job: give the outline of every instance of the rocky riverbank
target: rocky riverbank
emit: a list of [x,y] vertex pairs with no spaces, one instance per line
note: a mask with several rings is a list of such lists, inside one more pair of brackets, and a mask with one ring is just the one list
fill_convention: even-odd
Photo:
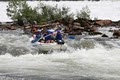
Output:
[[[38,25],[36,24],[39,28],[43,28],[43,30],[49,29],[50,28],[54,28],[54,29],[58,28],[62,29],[62,30],[65,34],[72,35],[83,35],[81,34],[86,33],[90,35],[101,35],[101,37],[108,37],[107,35],[100,32],[99,32],[98,28],[101,27],[108,27],[112,26],[113,27],[117,27],[118,29],[119,30],[115,30],[110,28],[109,31],[110,32],[114,33],[113,34],[113,38],[117,38],[120,37],[120,29],[119,31],[120,23],[120,19],[119,21],[105,20],[89,20],[80,18],[76,19],[68,18],[64,18],[60,20],[57,20],[51,21],[42,25]],[[31,29],[33,25],[34,24],[27,24],[19,23],[7,22],[5,23],[1,23],[0,26],[0,30],[15,30],[19,28],[19,29],[24,30],[25,33],[31,33]]]

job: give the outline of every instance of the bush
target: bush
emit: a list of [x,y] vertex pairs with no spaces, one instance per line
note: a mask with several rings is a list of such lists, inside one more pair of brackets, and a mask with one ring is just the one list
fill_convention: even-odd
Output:
[[56,6],[52,6],[41,3],[41,0],[38,6],[34,8],[30,8],[32,7],[28,5],[26,1],[26,0],[23,1],[19,0],[12,0],[10,1],[9,2],[7,8],[7,14],[11,19],[15,20],[19,21],[18,20],[22,21],[26,19],[26,21],[30,22],[31,23],[34,21],[38,21],[36,22],[41,24],[52,20],[56,20],[61,19],[67,16],[71,16],[71,14],[68,15],[69,9],[70,8],[64,7],[60,8],[62,9],[58,8],[57,4]]
[[67,16],[71,16],[71,14],[68,15],[69,9],[70,8],[64,7],[60,8],[59,9],[57,5],[53,6],[47,5],[40,2],[40,3],[37,8],[38,8],[39,12],[40,13],[42,18],[41,17],[41,21],[46,22],[54,20],[58,20],[63,18]]
[[86,6],[82,8],[83,9],[79,11],[81,12],[77,12],[77,18],[90,19],[90,11],[88,7],[89,6]]
[[29,22],[35,21],[33,20],[39,21],[38,18],[39,16],[40,18],[40,16],[37,11],[36,8],[33,9],[29,6],[28,5],[26,1],[26,0],[23,1],[19,0],[13,0],[9,1],[7,8],[7,14],[11,19],[15,20],[19,21],[17,20],[23,21],[25,19]]

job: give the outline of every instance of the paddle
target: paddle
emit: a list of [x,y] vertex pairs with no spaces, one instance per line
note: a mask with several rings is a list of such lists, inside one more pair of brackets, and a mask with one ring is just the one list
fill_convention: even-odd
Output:
[[55,33],[53,33],[45,36],[42,35],[40,38],[32,40],[31,42],[33,43],[38,42],[38,41],[51,35]]

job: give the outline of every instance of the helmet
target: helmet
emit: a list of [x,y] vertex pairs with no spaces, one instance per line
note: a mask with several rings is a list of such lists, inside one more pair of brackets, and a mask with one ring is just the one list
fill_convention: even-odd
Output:
[[51,34],[55,31],[52,29],[50,29],[46,31],[50,34]]
[[60,33],[62,31],[58,30],[56,31]]

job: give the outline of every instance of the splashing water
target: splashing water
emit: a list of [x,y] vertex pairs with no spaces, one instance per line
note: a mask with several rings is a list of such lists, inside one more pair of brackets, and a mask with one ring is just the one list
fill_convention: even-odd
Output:
[[[120,40],[118,39],[111,40],[92,36],[87,39],[76,40],[66,41],[68,45],[68,51],[62,52],[55,51],[50,54],[40,54],[39,49],[37,48],[33,48],[29,42],[29,36],[27,35],[21,35],[22,32],[18,31],[4,31],[0,33],[0,80],[120,80],[120,57],[119,59],[120,53]],[[107,0],[102,0],[99,2],[86,2],[88,1],[82,2],[63,2],[61,1],[59,5],[60,7],[66,5],[64,6],[70,7],[71,11],[72,12],[76,14],[76,10],[77,11],[81,10],[81,8],[87,5],[90,9],[92,18],[96,17],[99,19],[104,19],[119,20],[120,11],[119,8],[120,1],[115,1],[111,0],[107,2],[105,1]],[[5,2],[0,2],[1,4],[1,13],[0,21],[3,22],[7,21],[11,21],[6,14],[6,9],[7,3]],[[58,2],[54,2],[50,1],[51,2],[44,2],[44,3],[52,5],[58,4]],[[36,3],[30,2],[29,4],[33,6],[37,5]],[[111,33],[107,33],[107,35],[111,36]],[[101,32],[106,32],[106,31],[101,30],[103,31]]]
[[[10,32],[8,33],[4,33],[6,32],[2,33],[1,32],[0,39],[0,80],[74,80],[101,80],[119,80],[120,78],[120,70],[119,72],[120,66],[120,60],[119,56],[120,56],[119,50],[120,52],[119,46],[120,46],[119,42],[120,42],[119,40],[106,40],[98,41],[94,39],[82,39],[77,41],[73,40],[69,41],[70,40],[66,41],[68,45],[68,51],[62,52],[55,51],[50,54],[40,54],[38,49],[32,47],[29,41],[29,36],[27,35],[21,35],[21,33],[15,32],[14,34]],[[112,46],[113,47],[108,47],[108,46]]]

